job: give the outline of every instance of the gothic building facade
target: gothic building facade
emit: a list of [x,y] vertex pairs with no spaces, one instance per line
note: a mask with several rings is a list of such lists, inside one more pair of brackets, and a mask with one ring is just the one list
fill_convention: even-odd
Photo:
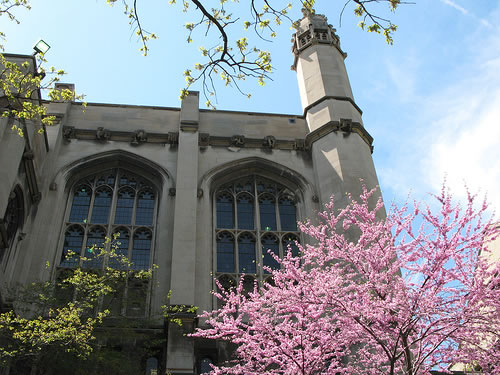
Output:
[[[267,280],[261,265],[276,266],[267,249],[282,257],[289,244],[304,241],[295,222],[313,216],[333,195],[340,206],[346,203],[346,193],[359,194],[361,190],[360,178],[370,188],[378,185],[372,158],[372,139],[363,124],[360,109],[355,103],[344,63],[346,55],[340,47],[339,39],[323,15],[305,15],[294,37],[293,54],[301,96],[303,115],[271,114],[199,109],[199,93],[191,91],[178,108],[89,103],[83,112],[81,104],[73,102],[45,102],[49,113],[57,118],[57,123],[38,135],[38,124],[24,122],[24,138],[12,132],[10,120],[2,118],[0,130],[0,275],[2,304],[12,303],[8,288],[41,280],[53,280],[61,270],[79,266],[79,257],[69,260],[65,256],[70,249],[77,255],[87,255],[90,247],[117,233],[120,239],[119,252],[128,257],[136,270],[146,269],[155,264],[158,268],[149,282],[128,284],[126,296],[115,303],[113,313],[143,323],[140,328],[146,333],[166,340],[156,353],[141,359],[143,373],[199,374],[204,372],[210,362],[220,361],[225,355],[221,343],[197,341],[183,335],[199,322],[187,313],[182,327],[164,322],[161,305],[196,305],[202,310],[215,309],[218,303],[211,293],[215,277],[224,285],[234,282],[245,272],[249,282]],[[31,56],[5,55],[13,60],[32,60]],[[73,88],[66,84],[59,84],[59,88]]]

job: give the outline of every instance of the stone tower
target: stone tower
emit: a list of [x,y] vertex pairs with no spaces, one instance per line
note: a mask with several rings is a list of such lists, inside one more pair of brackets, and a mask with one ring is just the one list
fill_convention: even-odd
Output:
[[298,32],[294,35],[292,51],[295,57],[292,69],[296,70],[302,105],[309,131],[309,140],[315,172],[315,182],[319,192],[321,203],[327,203],[333,194],[336,201],[343,201],[339,204],[344,206],[346,193],[351,193],[355,198],[360,192],[360,178],[369,189],[379,186],[371,154],[373,139],[365,129],[362,120],[362,112],[355,102],[344,62],[347,55],[340,47],[339,37],[335,34],[335,30],[327,21],[326,17],[304,9],[304,16],[297,26]]

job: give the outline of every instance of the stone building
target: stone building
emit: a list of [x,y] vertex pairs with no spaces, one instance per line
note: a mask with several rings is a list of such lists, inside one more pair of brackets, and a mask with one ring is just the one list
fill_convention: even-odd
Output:
[[[193,315],[185,314],[183,327],[164,323],[161,306],[165,304],[198,306],[202,310],[214,309],[218,303],[211,294],[216,276],[224,285],[238,279],[242,272],[260,281],[267,279],[261,265],[275,265],[266,249],[282,255],[295,240],[302,241],[295,221],[312,217],[333,194],[340,205],[345,204],[346,193],[359,194],[361,178],[370,189],[378,184],[372,157],[372,138],[363,125],[360,108],[355,103],[344,63],[345,56],[335,32],[324,16],[305,14],[294,37],[293,52],[304,115],[271,114],[199,109],[199,93],[191,91],[178,108],[89,103],[84,112],[81,104],[73,102],[45,102],[49,113],[57,117],[57,125],[46,128],[42,136],[37,133],[39,125],[26,122],[24,139],[12,132],[9,120],[2,117],[0,130],[0,225],[2,303],[9,304],[8,288],[33,281],[54,279],[60,270],[78,266],[79,260],[64,260],[68,249],[84,256],[92,244],[101,244],[105,237],[120,233],[120,251],[128,256],[138,270],[156,264],[158,269],[149,283],[129,283],[124,297],[115,302],[114,313],[138,321],[146,321],[140,327],[146,333],[167,340],[154,355],[141,359],[142,373],[200,374],[204,372],[209,362],[224,358],[224,346],[214,342],[195,341],[182,335],[198,323]],[[35,62],[31,56],[6,55],[9,59]],[[59,84],[59,88],[75,89],[71,85]]]

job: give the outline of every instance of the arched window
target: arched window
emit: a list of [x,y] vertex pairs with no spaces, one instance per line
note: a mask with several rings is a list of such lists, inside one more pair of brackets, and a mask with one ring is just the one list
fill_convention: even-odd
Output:
[[[137,175],[122,169],[111,169],[83,178],[76,183],[71,191],[69,213],[66,224],[62,257],[60,267],[71,267],[82,266],[92,268],[99,268],[103,266],[103,260],[96,258],[100,249],[105,245],[105,239],[109,238],[117,243],[115,251],[118,256],[104,261],[112,267],[124,267],[119,261],[119,256],[124,256],[132,263],[131,268],[135,270],[148,269],[150,265],[154,228],[156,201],[156,190],[151,182]],[[67,259],[67,254],[71,252],[75,255],[71,259]],[[84,263],[82,259],[89,260]]]
[[265,276],[263,265],[275,270],[279,265],[268,250],[280,257],[286,255],[290,243],[292,247],[292,252],[298,253],[295,243],[300,238],[297,229],[297,196],[287,187],[274,181],[258,176],[249,176],[222,185],[216,190],[214,196],[216,253],[215,267],[217,275],[232,274],[232,278],[238,279],[237,274],[256,274],[259,281]]
[[[10,195],[4,217],[1,221],[0,236],[0,248],[7,248],[11,246],[17,232],[22,226],[24,222],[24,200],[21,188],[17,186]],[[0,252],[0,261],[4,253]]]

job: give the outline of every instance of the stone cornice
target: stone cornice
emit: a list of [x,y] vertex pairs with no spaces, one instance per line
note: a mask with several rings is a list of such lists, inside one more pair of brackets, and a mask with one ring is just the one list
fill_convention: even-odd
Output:
[[[342,119],[339,121],[331,121],[312,132],[308,134],[303,138],[289,139],[281,139],[271,135],[267,135],[261,138],[250,138],[243,135],[220,136],[207,133],[199,132],[199,147],[203,149],[209,146],[214,147],[225,147],[235,151],[241,148],[257,148],[271,151],[272,150],[309,151],[315,142],[332,132],[341,132],[347,135],[354,133],[358,134],[373,152],[373,138],[359,122],[354,122],[349,119]],[[174,145],[178,144],[179,133],[175,132],[163,133],[152,133],[142,130],[138,130],[134,132],[128,131],[120,131],[108,130],[103,128],[91,129],[80,129],[68,126],[63,126],[63,136],[68,144],[73,139],[94,141],[101,142],[116,141],[121,142],[128,142],[133,145],[147,144],[167,144]]]
[[358,134],[369,147],[371,152],[373,152],[373,138],[359,122],[353,122],[349,119],[342,119],[339,121],[331,121],[327,123],[319,128],[308,134],[305,139],[305,145],[306,149],[310,149],[313,143],[322,138],[328,134],[332,132],[336,132],[340,131],[346,134],[354,133]]
[[319,104],[327,100],[332,100],[345,101],[350,102],[353,106],[359,113],[362,116],[363,112],[355,102],[352,98],[345,96],[333,96],[329,95],[331,96],[324,96],[307,106],[304,110],[303,116],[306,117],[307,114],[310,109]]
[[145,130],[129,131],[120,131],[110,130],[100,127],[96,129],[82,129],[69,126],[63,126],[63,138],[69,143],[72,139],[85,140],[92,140],[104,142],[110,141],[129,142],[134,145],[138,145],[143,143],[164,144],[178,144],[178,132],[160,133],[156,133],[146,132]]

